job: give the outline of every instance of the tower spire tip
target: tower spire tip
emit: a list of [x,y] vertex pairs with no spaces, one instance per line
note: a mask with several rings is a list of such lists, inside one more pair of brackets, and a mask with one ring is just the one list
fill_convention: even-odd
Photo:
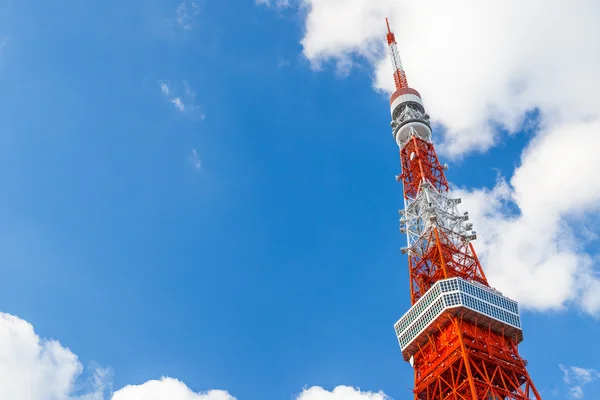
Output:
[[387,33],[386,37],[387,39],[388,45],[391,45],[393,43],[395,43],[395,36],[390,27],[388,18],[386,18]]
[[388,31],[386,36],[388,45],[390,50],[391,59],[394,71],[394,78],[397,90],[408,87],[408,85],[405,72],[404,72],[397,47],[394,33],[391,31],[388,18],[386,18],[386,24]]

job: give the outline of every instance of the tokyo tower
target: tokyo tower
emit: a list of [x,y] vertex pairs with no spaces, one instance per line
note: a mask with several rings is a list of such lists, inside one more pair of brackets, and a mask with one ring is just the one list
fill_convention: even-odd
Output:
[[444,175],[447,165],[441,165],[435,152],[429,118],[419,93],[408,86],[407,78],[401,62],[395,38],[386,19],[388,33],[387,38],[393,67],[396,90],[390,98],[393,137],[399,147],[402,173],[396,179],[403,184],[405,209],[400,211],[400,232],[407,234],[407,246],[401,249],[403,254],[408,254],[411,300],[412,306],[394,325],[404,360],[409,361],[414,369],[414,398],[421,400],[462,399],[466,400],[527,399],[541,399],[526,369],[527,362],[518,354],[518,345],[523,339],[518,303],[490,287],[472,244],[477,237],[467,212],[459,213],[458,209],[461,199],[450,196],[448,183]]

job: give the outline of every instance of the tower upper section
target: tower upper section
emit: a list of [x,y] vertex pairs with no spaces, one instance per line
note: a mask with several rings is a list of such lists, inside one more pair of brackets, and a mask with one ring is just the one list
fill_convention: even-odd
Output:
[[398,90],[408,88],[408,84],[405,72],[403,68],[400,56],[398,51],[394,33],[392,32],[390,28],[388,19],[386,17],[386,23],[388,31],[387,36],[387,40],[390,52],[390,54],[394,70],[394,78],[397,91]]
[[426,113],[421,96],[418,91],[408,86],[406,74],[403,68],[394,33],[391,31],[387,17],[386,22],[388,31],[387,36],[387,40],[391,59],[396,90],[392,95],[390,99],[390,108],[392,119],[391,125],[394,137],[400,149],[407,142],[412,132],[424,140],[431,141],[431,129],[429,121],[429,115]]

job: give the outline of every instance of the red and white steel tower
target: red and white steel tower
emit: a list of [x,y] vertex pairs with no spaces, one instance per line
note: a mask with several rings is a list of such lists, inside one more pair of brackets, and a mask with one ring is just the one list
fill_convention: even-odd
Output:
[[422,400],[459,399],[469,400],[490,399],[541,399],[526,369],[527,362],[519,355],[517,346],[523,339],[518,303],[490,287],[472,244],[477,235],[468,221],[468,213],[459,213],[457,206],[462,200],[450,196],[448,183],[444,175],[447,165],[441,165],[435,152],[429,118],[425,111],[420,94],[409,86],[400,58],[395,38],[386,20],[388,30],[387,39],[393,66],[396,90],[390,98],[393,136],[400,149],[402,174],[396,178],[403,183],[405,209],[400,211],[400,231],[407,234],[408,244],[401,250],[408,258],[412,307],[394,325],[403,356],[414,367],[414,398]]

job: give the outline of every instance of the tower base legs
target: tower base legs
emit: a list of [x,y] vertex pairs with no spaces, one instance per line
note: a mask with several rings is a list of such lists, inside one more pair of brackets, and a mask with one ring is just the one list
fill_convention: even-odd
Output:
[[494,332],[484,326],[463,320],[459,316],[449,317],[450,321],[431,336],[427,344],[414,354],[415,384],[415,400],[433,400],[452,399],[471,400],[516,399],[520,400],[541,399],[526,369],[526,361],[519,356],[516,343],[513,339]]

